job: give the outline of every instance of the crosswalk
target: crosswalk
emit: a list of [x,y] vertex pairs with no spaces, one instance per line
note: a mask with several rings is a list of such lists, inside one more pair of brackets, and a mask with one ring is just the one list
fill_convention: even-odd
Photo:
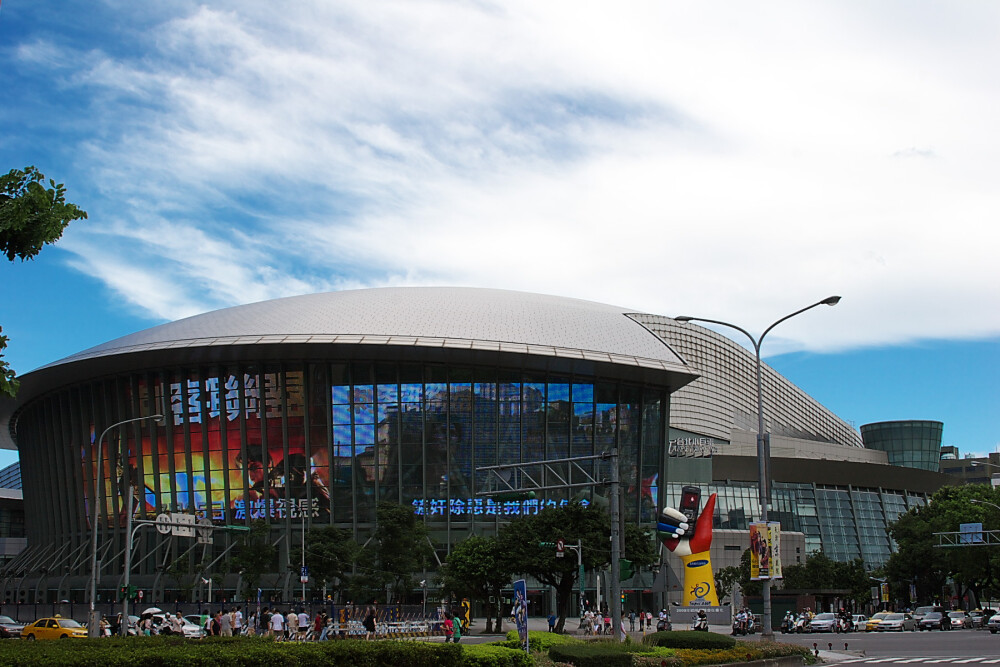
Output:
[[967,664],[1000,665],[1000,657],[983,656],[973,657],[962,656],[950,657],[928,657],[897,656],[893,657],[857,657],[827,660],[828,662],[841,665],[847,664],[868,665],[909,664],[915,665],[928,664]]

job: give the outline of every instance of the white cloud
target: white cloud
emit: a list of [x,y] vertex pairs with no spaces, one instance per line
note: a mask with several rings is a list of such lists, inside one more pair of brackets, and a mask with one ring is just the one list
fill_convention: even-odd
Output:
[[[996,164],[999,140],[993,129],[1000,88],[984,63],[1000,59],[991,31],[1000,11],[994,5],[822,3],[592,4],[560,2],[299,2],[278,12],[272,2],[221,2],[205,8],[185,5],[151,29],[142,52],[129,56],[107,48],[85,51],[72,82],[95,101],[91,131],[80,140],[105,197],[87,226],[71,228],[64,246],[78,254],[78,264],[142,308],[167,319],[223,305],[321,289],[384,284],[467,284],[571,295],[655,312],[731,319],[752,330],[831,293],[845,296],[840,306],[783,324],[775,349],[832,349],[924,338],[988,337],[1000,334]],[[19,50],[26,63],[66,63],[57,45],[28,42]],[[125,26],[144,10],[120,6]]]

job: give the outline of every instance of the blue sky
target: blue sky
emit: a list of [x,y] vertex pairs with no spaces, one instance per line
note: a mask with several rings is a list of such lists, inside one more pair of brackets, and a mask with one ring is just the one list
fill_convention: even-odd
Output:
[[997,172],[1000,138],[994,127],[1000,84],[985,63],[1000,61],[1000,6],[990,2],[671,3],[459,2],[448,0],[297,2],[278,11],[272,2],[3,1],[0,10],[0,164],[4,170],[31,164],[68,186],[69,198],[91,214],[33,262],[0,265],[0,324],[12,340],[6,357],[21,372],[140,328],[219,307],[302,293],[381,285],[463,285],[514,289],[583,298],[666,315],[696,315],[735,322],[757,334],[777,318],[834,293],[845,297],[837,307],[814,310],[775,329],[764,348],[770,364],[838,415],[856,425],[888,419],[936,419],[945,422],[944,441],[968,452],[989,452],[999,444],[1000,280]]

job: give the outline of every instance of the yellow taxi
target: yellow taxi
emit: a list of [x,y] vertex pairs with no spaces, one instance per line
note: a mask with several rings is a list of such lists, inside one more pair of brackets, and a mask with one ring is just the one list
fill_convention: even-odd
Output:
[[868,619],[865,627],[865,631],[869,632],[877,630],[879,624],[890,612],[878,612]]
[[89,635],[87,629],[75,620],[58,616],[42,618],[24,627],[21,633],[21,637],[28,640],[33,640],[75,638],[85,638]]

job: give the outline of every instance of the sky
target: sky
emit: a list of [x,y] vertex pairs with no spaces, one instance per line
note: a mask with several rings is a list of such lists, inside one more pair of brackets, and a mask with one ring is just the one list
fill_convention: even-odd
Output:
[[837,307],[819,307],[778,326],[764,340],[765,361],[852,425],[903,418],[944,421],[944,443],[978,454],[1000,447],[1000,224],[1000,134],[995,129],[1000,100],[1000,4],[990,1],[642,2],[437,0],[137,3],[130,0],[2,0],[0,18],[0,171],[32,165],[67,187],[68,199],[90,213],[31,262],[0,263],[0,326],[11,339],[5,358],[21,373],[94,345],[159,323],[227,306],[304,293],[381,286],[454,285],[511,289],[587,299],[663,315],[692,315],[733,322],[757,335],[781,317],[833,294],[844,297]]

